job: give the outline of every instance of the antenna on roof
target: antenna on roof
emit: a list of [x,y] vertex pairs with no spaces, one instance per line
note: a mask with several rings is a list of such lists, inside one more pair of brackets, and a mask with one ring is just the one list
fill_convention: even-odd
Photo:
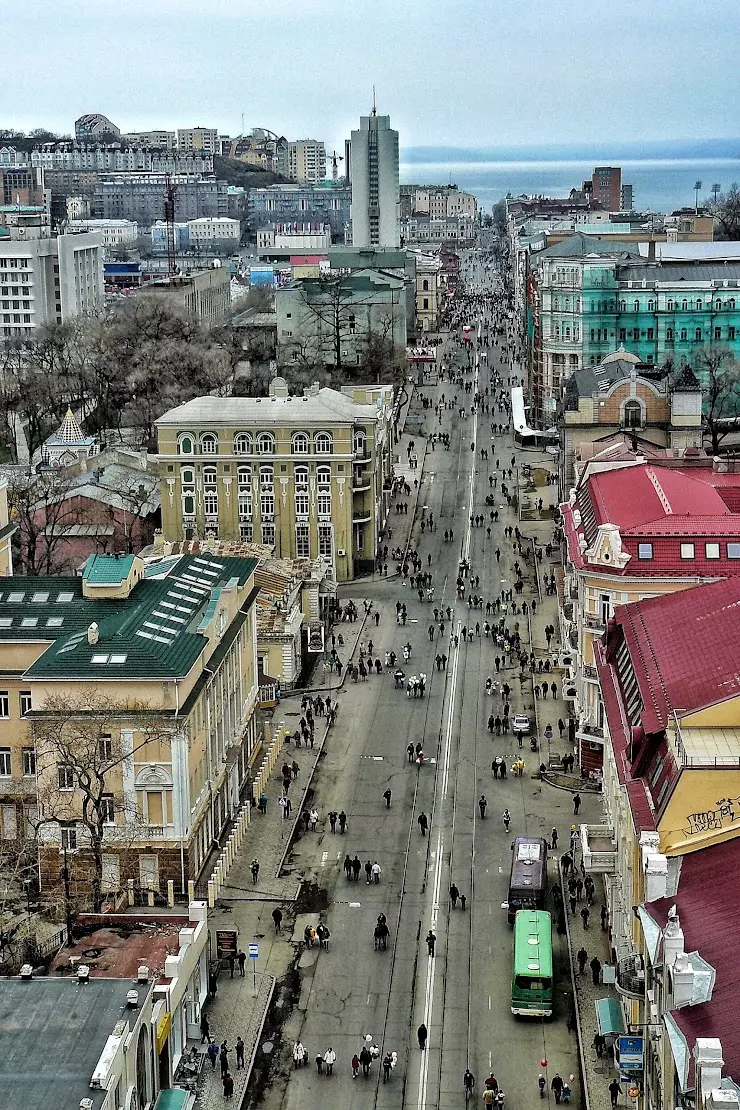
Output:
[[377,112],[376,107],[376,90],[374,84],[372,87],[372,102],[373,100],[372,109],[372,116],[376,116]]

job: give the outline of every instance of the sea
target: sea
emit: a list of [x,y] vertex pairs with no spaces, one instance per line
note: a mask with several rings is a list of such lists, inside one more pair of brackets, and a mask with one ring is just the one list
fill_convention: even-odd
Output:
[[419,148],[401,152],[400,183],[433,184],[455,184],[462,190],[473,193],[485,211],[507,195],[538,194],[555,197],[566,197],[572,188],[579,188],[584,180],[589,179],[595,165],[619,165],[622,169],[622,183],[633,185],[634,210],[666,213],[681,207],[693,207],[696,199],[695,184],[700,181],[699,200],[711,199],[713,187],[718,184],[722,192],[740,181],[740,142],[729,141],[723,149],[727,156],[701,156],[678,150],[674,156],[622,158],[587,155],[564,158],[554,149],[549,157],[538,151],[537,156],[528,158],[521,152],[509,155],[497,153],[457,151],[453,148]]

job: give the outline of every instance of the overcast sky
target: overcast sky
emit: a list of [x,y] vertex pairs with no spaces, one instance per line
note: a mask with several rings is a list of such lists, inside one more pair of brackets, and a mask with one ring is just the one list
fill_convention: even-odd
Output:
[[28,129],[41,125],[70,133],[77,115],[100,110],[125,131],[204,124],[234,135],[257,124],[294,138],[316,137],[337,148],[361,114],[368,114],[375,83],[379,111],[390,115],[404,145],[494,146],[515,144],[721,137],[738,135],[740,5],[737,0],[714,0],[699,7],[694,0],[299,0],[44,0],[10,6],[3,22],[3,54],[13,74],[0,91],[0,125]]

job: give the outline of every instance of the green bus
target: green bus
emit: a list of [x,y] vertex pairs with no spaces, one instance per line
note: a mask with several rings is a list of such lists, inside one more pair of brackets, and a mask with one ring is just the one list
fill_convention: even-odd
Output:
[[550,913],[542,910],[521,910],[516,913],[514,928],[514,959],[511,998],[511,1010],[514,1015],[521,1016],[550,1017],[553,1011],[552,930]]

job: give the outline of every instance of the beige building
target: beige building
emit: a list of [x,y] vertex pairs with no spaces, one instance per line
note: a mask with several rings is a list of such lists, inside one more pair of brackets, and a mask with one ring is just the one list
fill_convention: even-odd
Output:
[[[0,807],[3,838],[33,857],[38,846],[42,888],[56,887],[66,852],[72,896],[82,904],[99,906],[132,888],[140,897],[165,896],[169,879],[180,893],[206,869],[212,849],[241,804],[249,783],[250,766],[258,750],[255,558],[218,558],[207,553],[143,560],[137,556],[94,555],[88,559],[82,577],[6,578],[0,596]],[[95,786],[83,785],[91,771]]]
[[311,138],[288,143],[287,151],[288,163],[288,177],[292,180],[301,182],[316,183],[324,180],[326,176],[326,150],[323,142]]
[[416,328],[418,332],[436,332],[439,308],[442,266],[441,260],[436,256],[413,252],[416,260]]
[[268,398],[199,398],[172,410],[157,420],[162,499],[162,525],[165,541],[211,537],[226,540],[255,541],[271,547],[278,558],[326,559],[336,580],[348,580],[371,568],[391,497],[394,436],[392,387],[364,386],[339,391],[314,385],[303,397],[290,397],[284,379],[275,378]]
[[171,277],[156,278],[138,289],[132,295],[154,296],[166,298],[175,309],[183,312],[193,319],[207,327],[222,323],[228,315],[231,304],[230,274],[228,268],[218,266]]
[[183,152],[200,151],[213,155],[219,153],[218,136],[217,129],[201,127],[177,129],[177,148]]

